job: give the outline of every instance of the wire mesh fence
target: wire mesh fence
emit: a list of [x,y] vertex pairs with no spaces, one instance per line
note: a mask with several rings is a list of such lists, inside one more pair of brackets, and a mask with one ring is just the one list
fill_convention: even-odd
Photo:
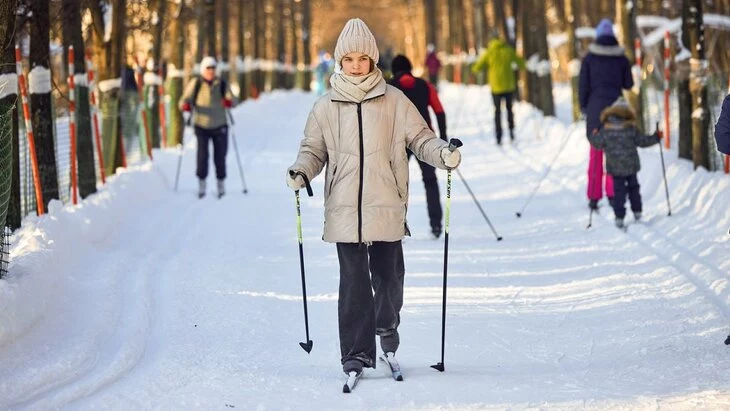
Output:
[[[136,93],[135,98],[128,101],[122,101],[120,115],[127,165],[133,165],[146,160],[146,148],[143,135],[141,134],[140,105],[136,100]],[[69,203],[71,199],[71,177],[70,136],[68,112],[67,111],[54,121],[54,144],[57,168],[60,200],[65,204]],[[21,127],[19,140],[20,158],[21,208],[23,217],[36,211],[36,203],[29,150],[24,128]],[[96,147],[96,141],[92,139],[94,146],[94,161],[97,185],[101,183],[101,170],[99,166],[98,151]],[[84,116],[90,119],[91,113],[85,113],[77,112],[77,118]],[[99,112],[99,119],[103,122],[104,116]],[[0,174],[0,179],[6,180]],[[114,112],[111,116],[117,116]],[[7,180],[9,185],[9,176]]]

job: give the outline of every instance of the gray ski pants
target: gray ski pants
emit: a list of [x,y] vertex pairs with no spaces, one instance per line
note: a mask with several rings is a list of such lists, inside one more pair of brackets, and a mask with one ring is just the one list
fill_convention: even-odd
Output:
[[337,247],[340,269],[338,312],[339,333],[342,365],[349,360],[360,360],[365,367],[375,367],[376,351],[375,335],[380,336],[381,347],[384,352],[395,352],[399,345],[399,335],[397,329],[400,322],[400,313],[403,303],[403,292],[405,268],[401,241],[394,242],[374,242],[370,245],[351,243],[337,243]]

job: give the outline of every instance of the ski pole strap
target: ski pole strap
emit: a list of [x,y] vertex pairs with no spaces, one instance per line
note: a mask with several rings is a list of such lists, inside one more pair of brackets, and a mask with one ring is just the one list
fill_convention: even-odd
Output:
[[313,191],[308,178],[303,172],[299,171],[290,170],[289,173],[292,178],[296,176],[296,175],[300,175],[303,179],[305,183],[306,189],[309,197],[313,197]]

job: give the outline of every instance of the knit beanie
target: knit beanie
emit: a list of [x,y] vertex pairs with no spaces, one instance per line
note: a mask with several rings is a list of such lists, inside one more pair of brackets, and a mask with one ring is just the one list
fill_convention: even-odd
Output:
[[616,37],[613,30],[613,24],[610,19],[604,18],[599,23],[596,27],[596,38],[606,36]]
[[391,69],[393,74],[404,72],[411,72],[412,68],[412,65],[408,58],[403,55],[399,54],[392,59],[391,65]]
[[352,52],[359,52],[369,56],[377,65],[379,58],[379,53],[375,39],[373,35],[365,23],[360,18],[353,18],[348,21],[341,32],[337,41],[334,53],[335,61],[340,64],[344,56]]

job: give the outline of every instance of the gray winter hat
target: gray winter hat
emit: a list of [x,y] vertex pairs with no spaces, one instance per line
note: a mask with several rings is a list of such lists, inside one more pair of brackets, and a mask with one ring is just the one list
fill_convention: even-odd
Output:
[[346,23],[337,41],[334,53],[335,61],[339,64],[345,55],[352,52],[358,52],[363,53],[370,57],[377,64],[380,57],[375,38],[365,23],[360,18],[353,18]]

